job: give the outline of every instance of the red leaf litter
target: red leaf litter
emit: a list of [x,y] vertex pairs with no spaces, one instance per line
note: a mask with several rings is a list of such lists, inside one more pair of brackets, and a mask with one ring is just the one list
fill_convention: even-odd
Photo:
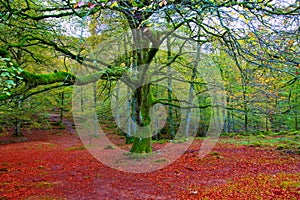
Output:
[[[201,159],[198,156],[198,151],[201,145],[202,140],[195,140],[189,149],[180,158],[170,165],[160,170],[149,173],[133,174],[119,171],[109,168],[97,160],[85,149],[73,130],[69,127],[65,130],[54,129],[50,130],[28,130],[24,133],[29,141],[0,145],[0,200],[13,199],[38,200],[42,199],[47,200],[54,199],[58,200],[69,199],[84,199],[88,200],[95,199],[174,199],[277,199],[300,199],[300,174],[299,155],[284,154],[271,149],[250,147],[219,143],[214,147],[213,152]],[[124,140],[111,133],[110,139],[122,146]],[[159,149],[162,144],[154,144],[154,149]],[[128,145],[123,147],[128,149]]]

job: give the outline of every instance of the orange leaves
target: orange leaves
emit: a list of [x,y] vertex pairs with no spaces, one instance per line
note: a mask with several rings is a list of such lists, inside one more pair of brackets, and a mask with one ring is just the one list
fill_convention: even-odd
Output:
[[74,6],[75,9],[81,7],[86,3],[82,1],[81,2],[77,2]]
[[97,5],[92,3],[93,2],[87,2],[87,3],[83,1],[79,1],[81,2],[77,2],[74,6],[74,9],[79,8],[85,5],[85,4],[91,9],[95,7]]
[[[299,193],[300,174],[299,169],[300,156],[296,155],[289,156],[269,149],[259,148],[229,144],[221,138],[221,142],[217,144],[212,152],[203,158],[198,158],[198,151],[203,144],[203,140],[195,140],[188,151],[173,163],[162,169],[151,173],[133,174],[115,170],[103,165],[89,154],[75,134],[70,134],[72,127],[71,125],[66,130],[40,130],[34,129],[24,133],[28,138],[29,142],[4,145],[0,145],[0,199],[112,199],[234,199],[298,199]],[[118,146],[123,145],[124,140],[110,133],[110,139]],[[161,149],[164,144],[154,143],[153,147],[157,150]],[[5,137],[0,136],[0,140]],[[222,154],[222,159],[218,158]],[[74,150],[66,150],[72,148]]]
[[291,39],[291,41],[290,39],[287,45],[289,47],[290,47],[294,44],[294,40]]
[[90,2],[88,2],[88,7],[91,9],[95,7],[96,5],[97,4],[93,4]]

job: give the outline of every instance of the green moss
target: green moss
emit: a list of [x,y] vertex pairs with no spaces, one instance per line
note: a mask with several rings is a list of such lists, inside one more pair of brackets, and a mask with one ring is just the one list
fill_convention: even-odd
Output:
[[68,151],[81,150],[83,150],[87,148],[84,146],[80,146],[78,147],[69,147],[64,150]]
[[151,143],[151,138],[139,138],[135,137],[134,140],[132,147],[130,151],[130,152],[135,153],[139,153],[141,154],[146,153],[150,153],[152,152]]
[[107,145],[104,149],[115,149],[115,147],[111,145]]
[[298,181],[283,181],[280,185],[280,187],[284,189],[291,188],[300,188],[300,182]]
[[20,76],[23,78],[29,88],[33,88],[38,86],[41,85],[50,85],[50,84],[62,82],[63,83],[70,83],[74,84],[75,78],[75,76],[69,73],[65,72],[60,72],[48,74],[33,74],[27,71],[22,71]]
[[276,150],[281,150],[286,149],[286,145],[280,144],[282,145],[278,145],[276,148]]
[[169,141],[165,139],[161,139],[159,140],[154,140],[153,143],[164,144],[168,142]]
[[155,160],[152,162],[158,163],[167,162],[168,160],[163,158],[161,159]]
[[218,152],[210,152],[210,155],[219,156],[221,154]]
[[300,133],[300,131],[295,130],[293,131],[292,131],[288,134],[291,135],[299,135]]
[[136,113],[134,113],[138,125],[143,127],[147,127],[148,126],[143,133],[138,133],[142,135],[136,135],[134,138],[132,147],[130,151],[130,152],[135,153],[151,153],[152,151],[151,143],[152,139],[152,131],[150,127],[148,125],[150,124],[151,120],[149,113],[150,113],[150,108],[154,105],[153,96],[150,90],[150,85],[146,84],[139,88],[137,88],[134,95],[137,103],[136,108]]

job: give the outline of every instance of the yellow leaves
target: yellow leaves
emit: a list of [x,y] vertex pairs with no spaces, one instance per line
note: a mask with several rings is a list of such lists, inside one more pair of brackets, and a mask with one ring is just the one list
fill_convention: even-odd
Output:
[[159,7],[161,7],[165,5],[167,5],[167,0],[163,0],[163,1],[159,3]]
[[116,1],[115,1],[110,7],[111,9],[119,5],[118,4]]
[[241,19],[245,19],[245,16],[241,14],[239,14],[239,18]]
[[119,66],[124,67],[127,65],[125,63],[120,63],[122,64]]

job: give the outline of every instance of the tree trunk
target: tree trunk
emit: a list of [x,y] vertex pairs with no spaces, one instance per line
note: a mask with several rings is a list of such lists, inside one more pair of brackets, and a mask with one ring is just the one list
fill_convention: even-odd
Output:
[[[135,71],[137,75],[136,77],[131,77],[132,81],[135,85],[141,86],[134,91],[133,99],[135,104],[135,110],[133,111],[133,115],[135,119],[136,124],[141,127],[147,127],[150,123],[150,109],[153,104],[152,93],[151,95],[150,87],[151,83],[147,82],[147,75],[150,64],[154,58],[158,50],[160,43],[160,39],[152,34],[151,30],[146,27],[140,27],[141,21],[132,20],[131,14],[126,16],[129,20],[133,38],[133,45],[135,52],[132,63],[133,65],[133,71]],[[147,128],[145,132],[143,133],[134,134],[134,139],[132,147],[130,152],[137,153],[148,153],[152,152],[151,142],[152,138],[152,132],[151,128]]]
[[294,94],[296,95],[295,100],[296,104],[295,113],[295,120],[294,118],[295,122],[295,130],[299,130],[298,119],[298,109],[299,105],[298,100],[298,93]]
[[[147,85],[142,85],[141,87],[136,89],[134,96],[136,100],[136,105],[135,118],[137,125],[141,126],[142,127],[148,126],[150,123],[150,109],[152,105],[152,97],[149,84],[145,84]],[[152,135],[152,131],[150,127],[148,127],[145,132],[141,133],[137,133],[140,135],[135,135],[134,138],[133,144],[131,149],[130,152],[137,153],[148,153],[152,152],[151,141]]]
[[[93,131],[93,135],[96,137],[98,134],[98,121],[97,114],[95,114],[94,116],[93,125],[94,123]],[[94,105],[94,109],[96,112],[97,104],[97,85],[95,82],[93,85],[93,90],[94,98],[93,103],[94,103],[93,107]]]
[[[154,112],[155,130],[154,135],[155,133],[155,139],[158,140],[159,138],[159,121],[158,116],[157,114],[158,110],[155,106],[153,112]],[[158,93],[158,89],[156,84],[156,90],[155,88],[156,93],[155,95],[157,98]]]
[[17,118],[15,118],[14,128],[14,132],[13,136],[18,137],[22,137],[23,135],[21,132],[21,121]]
[[[18,116],[17,118],[16,116],[14,126],[14,132],[13,136],[18,137],[20,137],[24,135],[21,132],[21,121]],[[22,107],[22,101],[20,96],[18,94],[15,98],[16,101],[14,107],[15,105],[15,111],[20,112]],[[22,54],[20,50],[17,50],[16,55],[16,62],[19,64],[23,63],[22,62]],[[17,78],[16,80],[16,86],[17,88],[20,84],[19,80]]]
[[135,153],[150,153],[152,152],[151,139],[151,132],[150,130],[145,134],[149,134],[149,137],[145,138],[138,137],[134,137],[133,144],[131,149],[130,152]]
[[[197,45],[197,49],[195,59],[192,73],[191,78],[190,88],[189,93],[189,98],[188,102],[190,106],[191,105],[193,101],[194,87],[194,81],[196,77],[198,63],[199,63],[201,49],[201,45],[199,42]],[[191,109],[187,109],[186,118],[185,136],[187,137],[191,136],[189,134],[190,130],[191,114]]]
[[63,121],[63,117],[64,103],[64,91],[62,91],[61,95],[60,110],[60,115],[59,124],[61,128],[63,126],[62,121]]
[[234,111],[231,111],[231,116],[232,128],[232,132],[235,132],[236,131],[235,126],[235,122]]
[[[168,105],[168,116],[167,120],[169,125],[169,133],[173,139],[174,135],[175,137],[175,132],[173,116],[173,107],[172,105]],[[171,75],[172,77],[171,70],[171,64],[169,64],[167,69],[168,79],[168,95],[169,103],[172,103],[171,98],[172,100],[172,82]],[[171,39],[167,38],[167,49],[168,61],[171,60],[171,47],[170,40]]]
[[[131,119],[132,118],[128,117],[127,122],[127,130],[125,144],[128,144],[132,143],[132,136],[131,131],[132,133],[132,126]],[[127,115],[130,116],[131,116],[131,110],[132,106],[131,99],[131,93],[129,87],[127,87]]]
[[[225,132],[230,133],[230,128],[231,124],[230,113],[232,111],[228,111],[227,114],[227,122],[225,126]],[[227,96],[227,105],[230,105],[230,97]]]

